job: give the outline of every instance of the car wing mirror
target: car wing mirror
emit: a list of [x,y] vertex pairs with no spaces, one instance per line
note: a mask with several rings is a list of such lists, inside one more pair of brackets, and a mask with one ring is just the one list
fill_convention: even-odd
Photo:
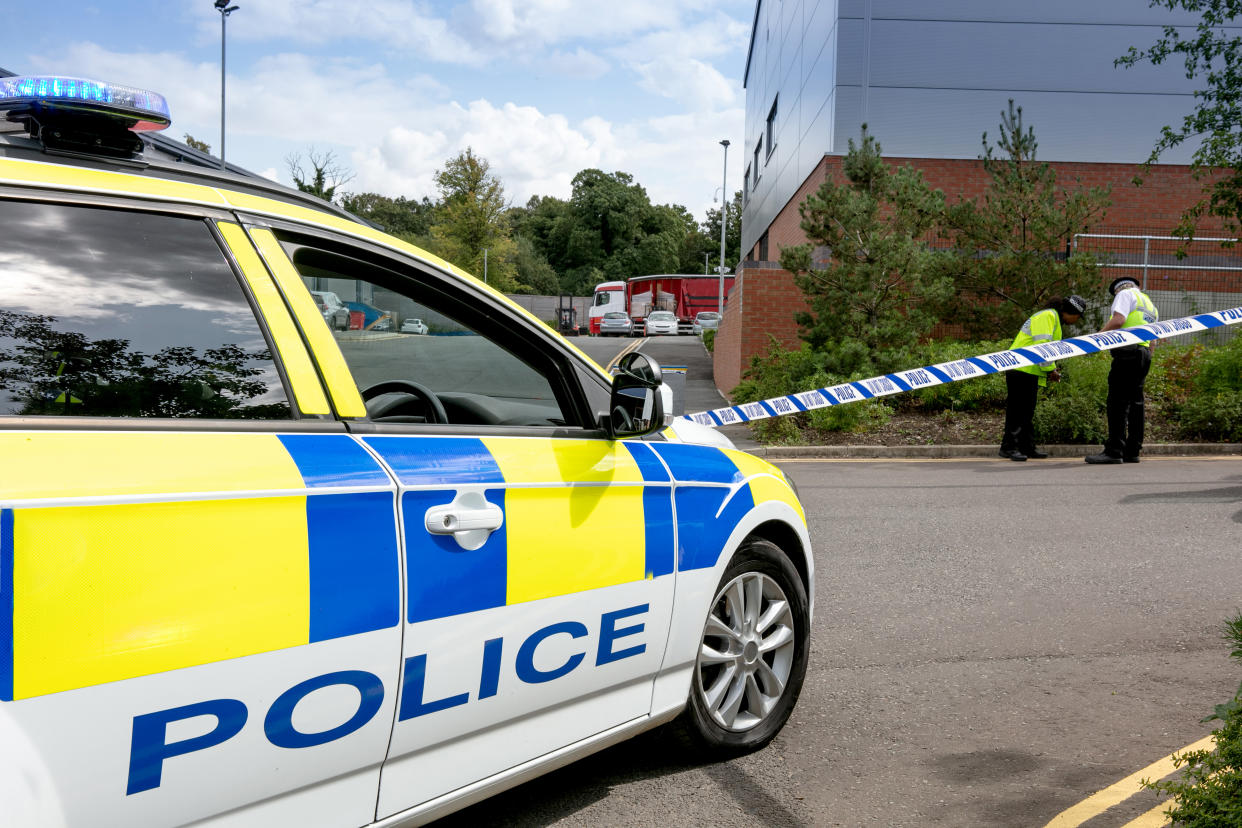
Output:
[[616,368],[609,404],[609,411],[603,418],[603,427],[613,439],[643,436],[653,433],[664,426],[665,394],[660,366],[655,360],[644,354],[633,352],[623,357]]

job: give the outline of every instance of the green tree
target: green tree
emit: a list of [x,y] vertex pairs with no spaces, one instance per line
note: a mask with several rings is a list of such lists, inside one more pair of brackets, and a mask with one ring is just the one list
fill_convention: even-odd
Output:
[[495,288],[503,292],[515,292],[518,287],[517,274],[517,247],[512,238],[502,180],[491,172],[490,163],[468,148],[450,160],[434,176],[442,201],[431,230],[436,253],[480,278],[485,278]]
[[301,155],[296,153],[286,157],[286,164],[297,189],[320,198],[328,202],[332,202],[339,187],[347,183],[354,177],[353,173],[339,164],[332,151],[318,152],[313,146],[307,154],[311,170],[307,175]]
[[1242,11],[1242,3],[1237,0],[1151,0],[1149,5],[1201,14],[1193,33],[1171,26],[1164,26],[1163,36],[1147,49],[1132,48],[1114,63],[1127,68],[1146,61],[1156,65],[1181,57],[1187,79],[1201,78],[1205,87],[1195,92],[1196,106],[1183,120],[1180,127],[1165,125],[1147,163],[1155,163],[1165,152],[1191,140],[1203,139],[1191,157],[1192,175],[1204,182],[1203,197],[1184,212],[1175,233],[1191,238],[1200,220],[1207,214],[1223,221],[1227,235],[1236,236],[1242,229],[1242,37],[1235,21]]
[[950,266],[961,300],[947,307],[948,318],[963,324],[972,336],[989,339],[1012,335],[1026,318],[1054,297],[1076,294],[1102,301],[1103,292],[1096,259],[1090,254],[1070,251],[1072,237],[1099,221],[1110,203],[1108,188],[1058,187],[1055,169],[1036,160],[1037,142],[1032,128],[1023,124],[1022,109],[1009,100],[1008,112],[1001,112],[1000,138],[994,147],[983,132],[981,162],[990,179],[983,197],[959,201],[946,210],[946,229],[961,256],[942,260]]
[[801,337],[822,357],[825,369],[839,375],[900,367],[902,347],[912,345],[938,321],[937,310],[952,292],[951,280],[945,275],[936,255],[921,239],[941,217],[944,205],[943,194],[925,184],[921,172],[909,166],[890,169],[881,159],[881,148],[864,124],[859,145],[851,139],[842,167],[846,182],[840,185],[829,178],[800,205],[801,227],[812,244],[826,246],[832,254],[825,268],[813,264],[811,243],[781,250],[781,266],[793,273],[811,308],[797,315]]
[[421,200],[409,199],[402,197],[393,198],[369,192],[344,194],[341,203],[344,208],[355,215],[381,227],[387,232],[409,241],[421,239],[429,235],[437,205],[425,196]]
[[546,295],[557,295],[560,291],[560,281],[558,275],[542,254],[538,251],[530,238],[523,236],[515,236],[516,256],[515,261],[518,286],[516,292]]
[[190,147],[209,155],[211,151],[210,145],[203,141],[197,139],[187,133],[184,136],[183,140],[186,145]]

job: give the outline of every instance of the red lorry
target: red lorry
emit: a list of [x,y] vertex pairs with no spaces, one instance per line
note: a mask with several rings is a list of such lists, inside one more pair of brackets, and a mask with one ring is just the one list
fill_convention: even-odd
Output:
[[[719,311],[720,277],[713,275],[674,274],[660,274],[632,277],[624,283],[624,308],[631,317],[636,332],[642,330],[647,314],[653,310],[665,310],[673,312],[678,318],[679,333],[691,334],[695,315],[702,311]],[[724,278],[724,293],[726,298],[733,285],[735,277],[727,274]],[[607,287],[609,293],[615,297],[615,283],[604,283],[596,288],[597,294]]]

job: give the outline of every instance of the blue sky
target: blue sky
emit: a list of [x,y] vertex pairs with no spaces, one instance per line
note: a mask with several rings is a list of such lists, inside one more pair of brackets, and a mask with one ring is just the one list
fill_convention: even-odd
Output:
[[[343,190],[434,198],[433,172],[468,145],[492,163],[514,205],[533,195],[569,196],[572,176],[587,166],[632,173],[657,203],[680,203],[701,219],[722,181],[722,138],[741,145],[744,111],[743,70],[755,0],[461,0],[457,2],[409,0],[234,0],[241,7],[227,21],[227,160],[289,184],[286,157],[328,151],[355,176]],[[220,17],[209,0],[111,0],[106,3],[18,3],[10,10],[0,34],[0,66],[19,74],[63,74],[117,82],[159,91],[168,98],[174,121],[168,134],[181,140],[186,133],[220,148]],[[736,151],[729,156],[729,190],[740,189],[743,158]]]

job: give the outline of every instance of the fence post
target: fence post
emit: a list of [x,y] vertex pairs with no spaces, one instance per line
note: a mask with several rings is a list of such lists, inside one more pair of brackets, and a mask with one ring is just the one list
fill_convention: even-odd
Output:
[[1150,236],[1144,236],[1144,250],[1142,276],[1142,284],[1141,289],[1145,292],[1147,289],[1147,282],[1149,255],[1149,250]]

